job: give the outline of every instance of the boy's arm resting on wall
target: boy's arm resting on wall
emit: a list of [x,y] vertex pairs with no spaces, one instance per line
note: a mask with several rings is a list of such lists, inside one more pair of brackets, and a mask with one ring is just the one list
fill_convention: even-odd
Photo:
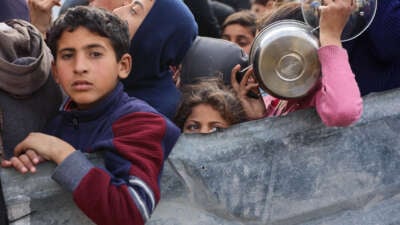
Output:
[[317,92],[315,96],[315,106],[318,113],[324,123],[328,126],[347,126],[357,121],[361,116],[363,108],[361,95],[354,75],[350,67],[346,50],[337,46],[325,46],[318,50],[319,58],[321,62],[322,76],[321,88]]
[[164,151],[164,140],[167,130],[167,123],[163,117],[154,113],[136,112],[123,116],[112,124],[113,135],[112,144],[114,149],[108,150],[104,156],[106,170],[94,167],[92,163],[79,151],[74,152],[57,167],[52,178],[69,190],[73,191],[74,200],[80,209],[97,224],[144,224],[151,214],[160,198],[160,191],[158,181],[163,163]]

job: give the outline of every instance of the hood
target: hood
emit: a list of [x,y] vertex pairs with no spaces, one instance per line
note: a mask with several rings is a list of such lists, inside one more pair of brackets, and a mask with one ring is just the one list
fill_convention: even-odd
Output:
[[168,76],[170,82],[172,82],[169,66],[174,66],[179,65],[184,56],[191,45],[197,34],[197,25],[192,14],[185,4],[180,0],[156,0],[153,6],[136,32],[132,40],[130,52],[133,58],[133,64],[131,74],[124,82],[125,86],[140,86],[152,84],[156,80]]
[[0,89],[12,95],[20,97],[30,95],[36,91],[45,84],[49,75],[51,68],[52,56],[43,39],[39,31],[31,24],[23,20],[18,19],[15,19],[0,23]]

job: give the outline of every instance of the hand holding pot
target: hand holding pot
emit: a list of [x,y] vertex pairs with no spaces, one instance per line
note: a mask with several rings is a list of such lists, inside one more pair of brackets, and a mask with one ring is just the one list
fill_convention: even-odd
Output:
[[332,45],[342,46],[341,41],[341,35],[350,15],[355,8],[355,3],[352,2],[355,0],[325,0],[324,5],[319,7],[320,13],[320,42],[321,46]]

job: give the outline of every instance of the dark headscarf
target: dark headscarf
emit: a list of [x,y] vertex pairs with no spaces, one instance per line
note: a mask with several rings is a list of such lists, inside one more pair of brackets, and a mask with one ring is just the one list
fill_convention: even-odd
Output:
[[0,22],[3,22],[7,20],[14,19],[22,19],[27,21],[31,21],[29,19],[29,11],[26,2],[26,0],[0,0]]
[[129,95],[137,97],[146,101],[160,112],[171,118],[174,116],[177,105],[180,99],[180,94],[174,84],[172,77],[172,73],[169,67],[179,65],[197,35],[197,25],[192,14],[185,4],[180,0],[156,0],[152,8],[136,32],[132,40],[130,52],[133,58],[133,63],[132,70],[128,78],[124,80],[125,90]]

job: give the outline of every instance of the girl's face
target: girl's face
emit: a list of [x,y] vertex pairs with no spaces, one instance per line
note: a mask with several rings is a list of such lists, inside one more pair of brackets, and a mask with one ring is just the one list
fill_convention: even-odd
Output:
[[184,124],[183,131],[185,133],[210,133],[225,128],[229,127],[230,125],[222,116],[219,112],[207,104],[199,104],[192,109],[192,113],[189,115]]

